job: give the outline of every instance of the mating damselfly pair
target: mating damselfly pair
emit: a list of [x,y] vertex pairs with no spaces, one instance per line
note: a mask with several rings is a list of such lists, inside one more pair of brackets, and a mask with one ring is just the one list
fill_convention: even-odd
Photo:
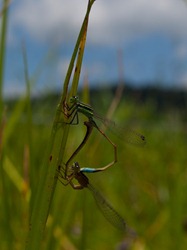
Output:
[[[123,218],[119,214],[103,197],[94,187],[90,182],[88,178],[84,173],[94,173],[105,170],[113,165],[117,162],[117,147],[105,133],[100,129],[95,120],[96,119],[100,120],[105,126],[113,130],[122,139],[128,143],[133,144],[139,146],[143,146],[146,142],[144,136],[131,129],[122,129],[116,126],[115,122],[109,120],[100,116],[95,112],[91,106],[79,101],[79,99],[76,95],[70,98],[70,105],[64,105],[63,110],[66,122],[71,125],[75,125],[79,124],[79,114],[85,115],[88,120],[84,122],[85,127],[86,125],[87,130],[82,142],[73,153],[69,159],[64,166],[59,166],[59,173],[60,180],[64,186],[69,184],[75,189],[79,189],[88,188],[91,192],[99,208],[103,214],[110,223],[117,228],[122,230],[129,231]],[[114,153],[114,160],[105,166],[100,168],[81,168],[77,162],[71,165],[71,163],[75,157],[82,148],[86,143],[92,132],[93,128],[97,129],[113,147]],[[76,178],[78,184],[73,183]]]
[[145,136],[137,132],[132,129],[122,128],[116,125],[116,123],[106,118],[103,118],[95,112],[93,108],[89,105],[79,101],[79,98],[76,96],[74,96],[70,98],[70,106],[66,105],[64,105],[64,113],[67,120],[67,123],[70,124],[75,125],[79,123],[79,114],[82,114],[86,116],[88,120],[84,122],[84,126],[85,124],[87,128],[87,131],[84,138],[82,142],[69,159],[66,164],[66,169],[65,174],[66,176],[69,166],[69,164],[81,149],[86,143],[92,132],[93,128],[96,128],[105,138],[112,146],[114,151],[114,157],[113,161],[109,163],[109,164],[102,168],[99,168],[105,170],[113,165],[117,162],[117,147],[115,143],[111,141],[111,139],[100,129],[95,120],[95,119],[101,121],[105,126],[111,130],[120,138],[125,142],[126,142],[133,145],[140,146],[144,146],[146,142],[145,137]]

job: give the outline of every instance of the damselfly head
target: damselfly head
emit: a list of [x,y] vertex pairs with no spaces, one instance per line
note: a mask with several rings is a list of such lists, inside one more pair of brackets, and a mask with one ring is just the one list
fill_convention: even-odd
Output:
[[145,136],[143,135],[140,136],[143,141],[145,140]]
[[74,173],[76,173],[80,172],[80,167],[78,163],[79,162],[75,162],[71,167]]
[[77,96],[72,96],[70,99],[70,103],[77,103],[79,101],[79,97]]

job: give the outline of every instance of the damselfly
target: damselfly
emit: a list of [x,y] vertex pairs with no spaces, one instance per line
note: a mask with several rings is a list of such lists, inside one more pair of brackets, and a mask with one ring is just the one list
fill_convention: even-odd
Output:
[[67,111],[66,116],[68,117],[70,125],[71,124],[78,124],[79,122],[79,118],[78,114],[81,113],[87,117],[90,123],[103,135],[107,137],[104,133],[104,132],[100,130],[94,119],[100,120],[104,125],[110,129],[115,133],[120,136],[120,138],[128,143],[141,146],[146,144],[145,136],[131,129],[123,128],[118,127],[115,122],[110,120],[106,118],[102,118],[101,116],[97,114],[91,106],[80,101],[79,100],[78,96],[74,96],[70,98],[71,107],[70,105],[70,107],[66,105],[65,108]]
[[[129,229],[125,221],[121,216],[106,200],[96,189],[90,182],[88,178],[84,173],[94,173],[100,171],[96,168],[80,168],[78,162],[75,162],[71,167],[71,172],[68,176],[64,177],[64,170],[61,166],[59,169],[60,175],[59,175],[61,183],[64,185],[68,185],[69,184],[71,185],[73,189],[77,189],[79,190],[84,188],[88,188],[92,194],[95,200],[98,207],[104,216],[114,227],[132,234],[132,231],[134,235],[134,232],[130,229]],[[78,184],[73,183],[74,179],[78,180]],[[66,181],[62,181],[62,180],[62,179]]]
[[114,153],[114,160],[102,169],[104,170],[111,166],[117,162],[117,147],[103,131],[99,128],[94,119],[96,119],[95,118],[99,120],[107,127],[111,130],[115,132],[121,139],[131,144],[142,146],[146,143],[145,137],[142,135],[131,129],[121,128],[117,126],[116,126],[115,122],[109,120],[105,118],[101,118],[98,114],[94,112],[93,108],[89,105],[83,103],[78,100],[80,99],[76,96],[74,96],[70,98],[70,100],[71,106],[64,106],[65,111],[64,113],[68,119],[69,120],[68,124],[74,124],[74,125],[79,123],[79,113],[81,113],[85,115],[88,119],[89,120],[83,123],[87,126],[87,131],[84,138],[82,142],[69,159],[66,164],[66,168],[65,175],[66,176],[69,166],[69,164],[71,161],[80,150],[85,144],[91,134],[94,126],[108,141],[113,147]]

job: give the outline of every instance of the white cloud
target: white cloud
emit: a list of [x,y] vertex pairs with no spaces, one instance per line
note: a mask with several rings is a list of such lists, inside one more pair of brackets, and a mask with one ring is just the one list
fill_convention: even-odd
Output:
[[[187,4],[182,0],[96,0],[94,4],[91,12],[88,33],[89,45],[93,44],[97,45],[97,53],[92,46],[86,48],[86,56],[83,63],[83,67],[81,75],[81,81],[87,74],[91,82],[116,78],[115,71],[111,69],[115,63],[113,61],[116,48],[128,49],[131,46],[125,47],[126,44],[134,40],[135,42],[140,41],[140,46],[137,50],[137,53],[133,51],[133,47],[129,50],[132,55],[127,54],[126,61],[127,65],[125,73],[131,80],[141,79],[154,78],[155,53],[158,52],[158,56],[162,55],[165,45],[159,44],[152,55],[154,48],[152,45],[149,50],[145,51],[147,59],[143,53],[139,53],[142,49],[141,39],[137,40],[139,38],[146,38],[152,34],[163,34],[170,46],[170,38],[172,43],[172,49],[169,48],[172,60],[181,60],[181,64],[184,69],[180,71],[182,79],[181,80],[185,86],[186,80],[186,75],[184,70],[187,54],[187,31],[186,27],[187,19]],[[25,39],[29,50],[28,52],[32,67],[39,59],[39,49],[41,54],[46,52],[41,52],[41,48],[47,49],[52,47],[59,48],[60,58],[63,57],[63,61],[56,62],[57,80],[60,84],[66,73],[70,58],[70,46],[72,51],[85,14],[88,0],[20,0],[12,2],[9,17],[9,41],[13,47],[12,51],[17,51],[20,46],[20,40]],[[11,66],[9,70],[13,69],[13,63],[19,64],[18,51],[15,56],[12,52]],[[135,75],[129,67],[132,63],[138,67],[134,71],[139,73]],[[107,52],[109,48],[113,47],[108,56]],[[8,88],[5,92],[12,92],[12,89]],[[163,57],[167,57],[167,50]],[[50,75],[50,72],[46,72]]]
[[[187,39],[187,31],[186,27],[187,19],[187,7],[182,0],[113,0],[96,0],[93,6],[91,13],[89,26],[89,37],[90,41],[100,44],[122,44],[127,40],[136,38],[140,36],[147,35],[151,33],[160,32],[170,36]],[[46,39],[54,40],[56,39],[60,42],[67,42],[72,41],[72,37],[76,37],[84,16],[87,4],[87,0],[42,0],[38,1],[30,0],[23,0],[16,3],[12,6],[11,31],[14,32],[14,38],[17,34],[16,30],[19,28],[23,29],[34,40],[46,43]]]
[[181,76],[180,81],[180,85],[179,86],[187,90],[187,72],[186,72]]
[[[121,40],[131,39],[148,34],[157,32],[161,32],[167,35],[178,36],[183,36],[187,37],[186,25],[187,21],[187,7],[183,1],[177,0],[156,0],[158,1],[150,0],[123,0],[113,1],[114,0],[103,1],[105,0],[96,2],[96,9],[92,12],[93,18],[93,33],[95,33],[92,38],[97,38],[97,32],[99,32],[102,39],[105,39],[105,42],[109,41],[114,42],[118,42]],[[101,19],[100,24],[96,22],[99,9],[103,10],[100,16],[103,16],[102,21]],[[100,26],[99,31],[98,30],[97,26]]]
[[58,38],[58,32],[61,37],[61,39],[66,41],[71,38],[72,34],[77,31],[80,26],[83,14],[84,14],[85,6],[86,1],[79,1],[79,4],[77,4],[77,0],[70,0],[72,1],[64,0],[42,0],[38,1],[28,0],[22,0],[13,6],[11,22],[12,30],[14,29],[21,28],[26,32],[34,39],[40,41],[45,41],[47,39],[53,40],[52,36],[54,35]]
[[19,81],[14,79],[15,80],[9,81],[8,81],[5,85],[3,89],[3,95],[6,99],[7,97],[10,98],[16,98],[21,95],[24,95],[26,92],[26,86],[24,84],[20,84],[20,82]]
[[187,43],[181,43],[183,44],[179,44],[176,49],[175,54],[178,59],[182,60],[187,58]]

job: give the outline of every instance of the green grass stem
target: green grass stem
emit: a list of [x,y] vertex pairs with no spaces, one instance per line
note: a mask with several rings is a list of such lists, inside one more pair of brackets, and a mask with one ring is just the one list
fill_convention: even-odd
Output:
[[[79,53],[76,66],[78,70],[75,69],[74,78],[75,79],[72,84],[70,92],[76,94],[79,78],[84,50],[84,46],[86,41],[87,26],[88,22],[88,18],[92,5],[94,1],[89,1],[87,10],[85,18],[82,25],[72,57],[70,63],[64,83],[64,86],[60,102],[57,108],[56,114],[55,116],[48,148],[47,153],[46,160],[41,170],[41,176],[40,181],[38,185],[38,189],[32,211],[31,219],[26,247],[27,250],[36,249],[34,250],[41,249],[41,246],[44,234],[46,223],[53,198],[54,193],[56,186],[58,175],[57,168],[62,164],[65,152],[66,144],[68,136],[69,129],[69,125],[64,123],[59,127],[61,120],[63,106],[67,98],[70,78],[73,70],[74,64],[77,54],[79,48]],[[40,156],[43,157],[43,155]]]
[[1,35],[0,42],[0,114],[2,114],[3,106],[3,95],[2,90],[3,92],[3,86],[5,66],[5,60],[6,42],[7,27],[8,13],[8,8],[5,6],[8,6],[8,0],[4,0],[3,3],[4,8],[3,9],[2,14],[1,31],[0,30]]

